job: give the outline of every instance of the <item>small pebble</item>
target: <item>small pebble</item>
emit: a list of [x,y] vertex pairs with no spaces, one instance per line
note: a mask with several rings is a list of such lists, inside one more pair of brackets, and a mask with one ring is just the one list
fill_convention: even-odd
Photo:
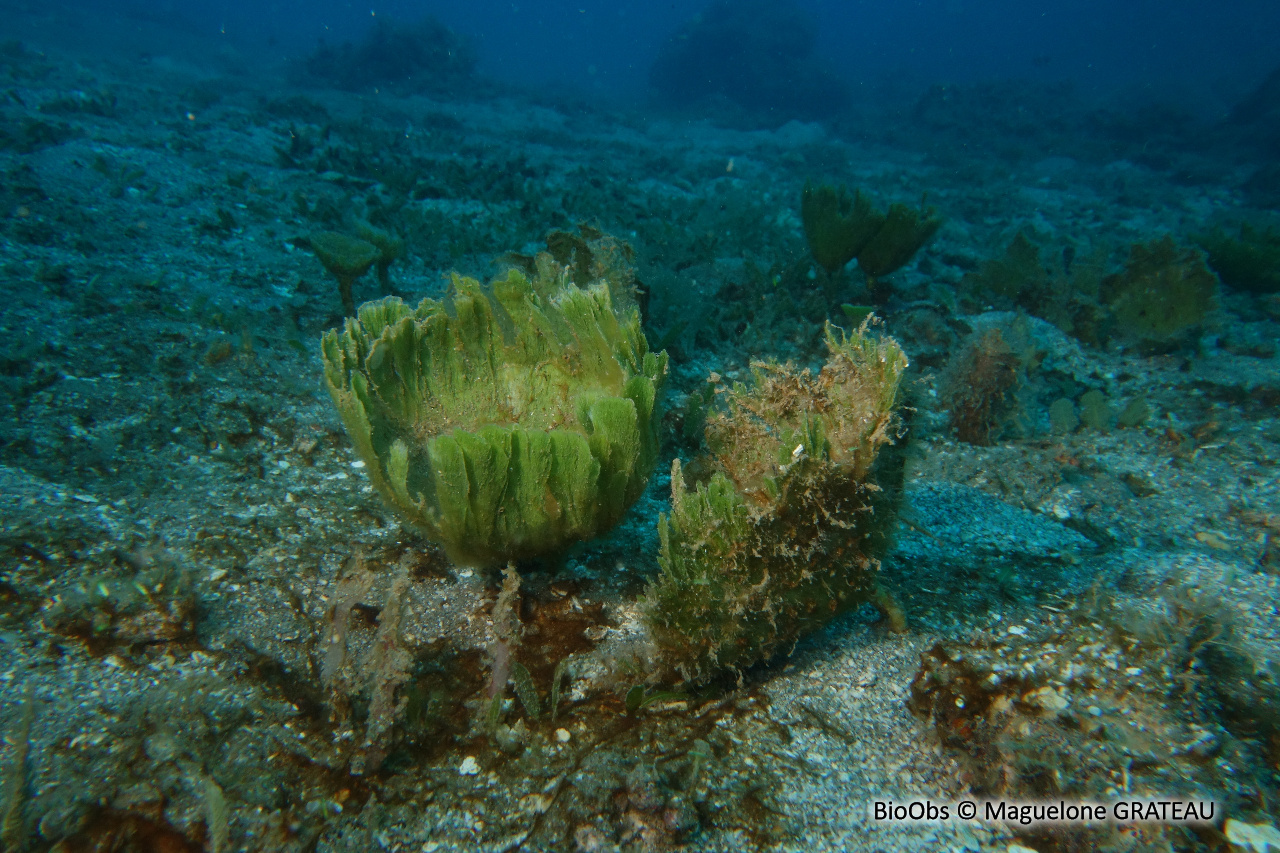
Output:
[[1274,826],[1265,823],[1251,824],[1229,818],[1224,825],[1223,831],[1227,840],[1235,850],[1253,853],[1268,853],[1273,850],[1280,849],[1280,833]]

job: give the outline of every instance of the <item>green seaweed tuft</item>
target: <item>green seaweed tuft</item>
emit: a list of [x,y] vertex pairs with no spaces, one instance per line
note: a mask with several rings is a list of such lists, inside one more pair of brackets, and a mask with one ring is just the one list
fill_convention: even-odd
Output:
[[913,208],[899,202],[891,205],[882,225],[872,238],[856,255],[859,267],[870,280],[879,279],[905,266],[914,256],[935,234],[943,222],[932,207]]
[[964,277],[960,290],[967,310],[977,312],[993,308],[1000,310],[1021,310],[1052,323],[1064,331],[1088,343],[1100,343],[1105,336],[1106,315],[1099,301],[1099,291],[1105,270],[1105,252],[1093,251],[1081,254],[1072,244],[1058,245],[1046,244],[1029,229],[1022,229],[1014,237],[1002,255],[985,261],[979,268]]
[[377,251],[375,266],[380,285],[385,289],[390,287],[389,269],[392,263],[404,255],[405,247],[403,239],[395,233],[375,226],[365,220],[357,220],[354,224],[354,229],[358,238],[374,246]]
[[1200,250],[1178,246],[1170,236],[1149,242],[1134,244],[1124,270],[1103,280],[1102,297],[1113,311],[1118,333],[1146,351],[1160,351],[1176,349],[1195,333],[1215,304],[1217,279],[1207,267]]
[[905,265],[931,239],[943,222],[932,207],[913,208],[899,203],[892,204],[887,212],[876,211],[870,199],[857,189],[851,196],[846,188],[806,183],[802,192],[801,211],[805,234],[814,259],[831,275],[838,273],[850,260],[857,259],[859,267],[871,282],[885,276]]
[[1234,289],[1262,293],[1280,293],[1280,231],[1272,228],[1258,229],[1247,223],[1241,223],[1238,237],[1230,237],[1220,229],[1198,237],[1197,242],[1208,254],[1207,263],[1218,275],[1224,284]]
[[369,241],[335,231],[321,231],[308,236],[304,242],[312,250],[326,270],[337,280],[346,316],[354,316],[356,312],[352,288],[356,280],[362,277],[378,261],[380,254],[378,247]]
[[664,673],[697,682],[725,671],[739,671],[767,659],[852,606],[874,598],[876,570],[894,514],[894,492],[877,486],[873,472],[879,448],[894,439],[896,391],[908,362],[895,341],[872,336],[866,323],[851,335],[828,325],[829,359],[818,377],[777,364],[757,364],[754,387],[738,387],[728,393],[728,410],[711,417],[706,429],[714,470],[709,480],[688,491],[679,459],[672,466],[672,511],[659,519],[661,573],[646,593],[641,606]]
[[444,546],[452,559],[462,564],[487,565],[548,555],[611,528],[642,492],[656,460],[655,407],[667,370],[666,354],[649,352],[636,309],[617,311],[607,281],[580,288],[552,263],[541,263],[535,278],[512,268],[485,291],[476,280],[454,275],[450,305],[426,298],[414,309],[394,297],[363,305],[342,331],[329,331],[322,343],[327,385],[374,487],[407,521]]
[[816,261],[831,274],[835,274],[858,255],[885,222],[885,215],[875,211],[870,200],[859,191],[850,196],[846,187],[815,186],[807,182],[803,188],[801,209],[803,226],[810,249]]

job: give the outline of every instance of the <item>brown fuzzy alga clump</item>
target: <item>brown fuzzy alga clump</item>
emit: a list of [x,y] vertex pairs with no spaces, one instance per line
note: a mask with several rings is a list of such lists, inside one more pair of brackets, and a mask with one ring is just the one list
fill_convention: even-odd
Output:
[[712,477],[687,489],[679,459],[672,467],[672,511],[659,520],[661,573],[647,591],[641,606],[656,649],[660,673],[680,680],[701,681],[725,672],[737,672],[795,646],[796,640],[854,606],[878,598],[876,574],[896,512],[893,465],[876,465],[882,448],[897,437],[896,399],[907,359],[895,341],[871,334],[867,323],[850,335],[827,328],[828,362],[818,376],[786,365],[755,364],[754,384],[737,386],[726,393],[726,408],[709,419],[706,432]]
[[998,329],[991,329],[972,339],[953,357],[944,375],[942,396],[950,428],[961,441],[977,445],[990,445],[1016,408],[1015,392],[1020,382],[1020,359]]

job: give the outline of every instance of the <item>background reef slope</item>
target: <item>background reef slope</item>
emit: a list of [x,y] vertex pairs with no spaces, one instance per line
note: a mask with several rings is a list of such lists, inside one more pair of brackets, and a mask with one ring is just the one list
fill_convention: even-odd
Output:
[[[29,849],[103,850],[130,838],[166,850],[573,849],[768,849],[803,839],[812,850],[1003,849],[1016,835],[1006,827],[874,824],[865,801],[994,791],[1017,797],[1178,793],[1216,797],[1243,820],[1275,820],[1280,590],[1280,303],[1265,289],[1231,289],[1208,271],[1196,235],[1266,232],[1272,211],[1226,148],[1160,135],[1149,145],[1074,119],[1087,113],[1051,89],[983,87],[929,94],[863,132],[794,121],[762,130],[516,93],[491,85],[377,93],[304,88],[214,65],[101,60],[7,43],[0,49],[0,288],[0,688],[5,842]],[[403,238],[405,251],[386,272],[354,281],[354,299],[443,297],[449,269],[484,281],[584,221],[632,245],[650,344],[672,354],[658,471],[616,530],[524,573],[518,609],[493,575],[459,567],[401,524],[373,491],[321,384],[320,336],[343,320],[343,297],[303,238],[367,223]],[[657,515],[667,510],[672,458],[694,465],[717,386],[748,378],[754,358],[817,367],[827,320],[853,325],[873,306],[909,356],[900,521],[878,578],[893,600],[855,610],[781,657],[696,693],[659,692],[625,651],[641,631],[637,597],[658,571]],[[804,241],[799,194],[809,179],[858,187],[885,203],[930,204],[946,219],[930,244],[874,294],[855,270],[819,271]],[[1206,295],[1174,344],[1144,349],[1109,327],[1104,281],[1129,283],[1131,247],[1171,239],[1180,274]],[[519,622],[519,692],[486,716],[495,645],[509,642]],[[1046,147],[1014,102],[1075,130]],[[1038,296],[999,284],[1016,261]],[[987,396],[955,413],[959,380]],[[1181,830],[1158,830],[1174,848],[1199,843]],[[1017,840],[1044,847],[1064,839],[1022,834]],[[985,715],[954,713],[959,698]]]

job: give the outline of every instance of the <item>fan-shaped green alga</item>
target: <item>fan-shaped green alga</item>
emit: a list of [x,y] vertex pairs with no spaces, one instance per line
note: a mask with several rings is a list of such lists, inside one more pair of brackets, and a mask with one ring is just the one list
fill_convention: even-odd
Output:
[[342,331],[330,331],[323,340],[325,375],[330,392],[374,487],[409,523],[443,545],[452,559],[462,564],[485,565],[552,554],[611,528],[643,490],[656,458],[655,403],[667,372],[666,353],[650,353],[634,303],[614,293],[619,277],[576,286],[568,270],[545,253],[538,257],[533,276],[514,268],[485,288],[475,279],[454,275],[448,301],[425,299],[414,309],[395,297],[363,305]]

